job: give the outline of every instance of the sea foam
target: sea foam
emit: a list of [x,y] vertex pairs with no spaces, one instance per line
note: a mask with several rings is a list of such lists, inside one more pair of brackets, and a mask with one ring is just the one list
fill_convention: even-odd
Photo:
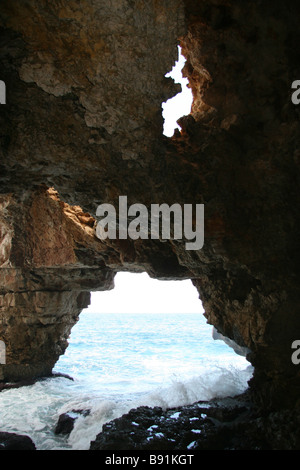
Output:
[[[30,435],[39,450],[67,449],[87,450],[106,422],[121,416],[131,409],[140,406],[158,406],[165,409],[191,404],[198,401],[237,395],[247,389],[253,370],[245,358],[237,355],[222,342],[211,340],[211,329],[200,314],[173,315],[173,314],[145,316],[136,314],[116,315],[94,314],[82,313],[80,322],[73,329],[68,350],[56,365],[55,372],[61,372],[73,376],[73,381],[60,377],[43,380],[31,386],[3,391],[0,395],[0,430]],[[60,414],[73,410],[89,410],[89,416],[80,415],[76,420],[73,431],[68,437],[55,435],[54,430]]]

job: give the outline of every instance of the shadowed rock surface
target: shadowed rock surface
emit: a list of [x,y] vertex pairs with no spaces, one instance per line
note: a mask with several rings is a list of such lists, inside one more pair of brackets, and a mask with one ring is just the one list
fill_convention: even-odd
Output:
[[[6,364],[0,365],[0,378],[3,382],[23,380],[49,375],[56,361],[66,348],[68,336],[82,309],[89,305],[89,291],[112,289],[115,272],[119,271],[146,272],[156,279],[191,279],[198,290],[209,323],[215,326],[219,333],[252,352],[247,357],[256,369],[249,385],[251,400],[263,413],[283,409],[294,409],[299,404],[300,376],[299,367],[291,362],[291,346],[300,333],[299,298],[299,108],[291,103],[291,83],[300,77],[299,30],[300,2],[232,2],[228,0],[198,1],[191,0],[157,1],[126,0],[111,2],[91,0],[26,0],[2,0],[0,7],[0,77],[7,85],[7,105],[0,108],[0,339],[6,345]],[[205,244],[200,251],[186,251],[184,240],[100,240],[95,237],[96,209],[102,203],[117,204],[120,195],[128,195],[128,205],[138,202],[150,207],[153,203],[205,204]],[[187,60],[183,73],[188,77],[194,98],[191,115],[180,119],[182,130],[170,138],[163,137],[161,103],[180,91],[173,81],[165,78],[177,57],[178,42]]]
[[89,415],[90,414],[90,410],[73,410],[70,412],[64,413],[60,415],[54,431],[57,435],[61,434],[65,435],[69,435],[72,431],[73,430],[76,419],[81,415],[85,417]]
[[227,338],[218,332],[215,327],[213,327],[212,336],[213,340],[219,340],[223,341],[230,347],[234,350],[236,354],[246,357],[251,352],[248,348],[244,347],[242,347],[237,344],[232,340],[228,338]]
[[156,450],[181,451],[226,450],[289,450],[298,449],[300,444],[300,434],[299,430],[300,418],[289,411],[278,413],[274,412],[263,418],[257,416],[253,411],[246,394],[238,397],[222,399],[196,403],[192,405],[166,410],[159,408],[139,407],[117,419],[104,425],[102,431],[91,444],[90,450],[114,451],[131,450],[143,450],[152,451]]
[[0,432],[0,450],[14,451],[18,450],[23,451],[31,451],[36,450],[36,448],[30,437],[22,435],[11,433]]

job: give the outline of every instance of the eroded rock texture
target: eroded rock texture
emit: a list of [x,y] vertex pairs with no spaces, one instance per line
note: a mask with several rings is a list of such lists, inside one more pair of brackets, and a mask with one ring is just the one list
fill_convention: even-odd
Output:
[[182,451],[183,455],[188,451],[196,454],[199,458],[203,457],[200,451],[208,450],[294,450],[299,448],[299,416],[290,410],[269,413],[267,417],[259,417],[254,414],[245,396],[241,395],[237,398],[228,398],[196,403],[192,405],[167,410],[157,407],[153,408],[141,407],[132,410],[121,417],[104,425],[102,431],[91,444],[90,450],[112,451],[129,450],[164,451],[175,452]]
[[[1,79],[7,83],[7,105],[1,107],[0,203],[1,323],[0,338],[7,344],[7,364],[1,367],[1,380],[10,380],[48,373],[66,346],[67,337],[82,308],[88,304],[88,291],[112,288],[114,274],[119,270],[144,271],[159,279],[192,279],[200,294],[208,320],[222,334],[252,351],[249,357],[256,370],[250,386],[253,401],[265,408],[293,407],[298,399],[300,388],[300,369],[291,362],[291,344],[300,334],[298,273],[299,269],[299,191],[299,109],[290,102],[291,82],[300,77],[298,48],[300,5],[296,2],[250,2],[175,0],[118,0],[110,2],[99,0],[38,0],[2,0],[0,7]],[[95,215],[98,204],[107,202],[117,205],[119,195],[128,195],[128,203],[205,204],[205,243],[202,251],[186,251],[184,241],[135,240],[109,240],[102,242],[95,237]],[[161,103],[179,91],[172,80],[164,78],[176,59],[179,42],[187,59],[184,71],[193,90],[194,102],[191,115],[181,120],[182,132],[169,139],[162,135]]]

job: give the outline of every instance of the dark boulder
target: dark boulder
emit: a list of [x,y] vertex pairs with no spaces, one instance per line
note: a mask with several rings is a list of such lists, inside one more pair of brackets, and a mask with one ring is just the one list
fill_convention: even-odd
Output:
[[88,416],[90,412],[89,410],[72,410],[72,411],[65,413],[61,414],[59,417],[55,430],[55,434],[58,435],[69,435],[72,431],[74,427],[74,424],[79,415]]
[[23,435],[19,435],[12,433],[4,432],[0,432],[0,450],[36,450],[35,444],[33,442],[29,436]]

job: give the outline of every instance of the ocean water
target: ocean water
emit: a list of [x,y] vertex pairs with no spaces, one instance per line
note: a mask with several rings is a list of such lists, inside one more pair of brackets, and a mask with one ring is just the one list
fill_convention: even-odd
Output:
[[[81,313],[80,320],[73,328],[66,353],[60,358],[53,371],[70,375],[74,381],[61,377],[47,379],[27,387],[3,391],[0,395],[0,430],[25,434],[31,437],[39,450],[88,450],[91,442],[101,430],[104,423],[122,415],[131,409],[142,405],[168,407],[174,407],[217,397],[232,396],[247,389],[247,383],[253,374],[253,369],[244,357],[239,356],[223,342],[212,340],[212,329],[202,314],[143,314],[135,313],[117,314],[91,313],[87,309]],[[74,429],[69,437],[56,436],[54,431],[59,415],[74,409],[90,410],[90,414],[86,417],[82,415],[76,420]]]

